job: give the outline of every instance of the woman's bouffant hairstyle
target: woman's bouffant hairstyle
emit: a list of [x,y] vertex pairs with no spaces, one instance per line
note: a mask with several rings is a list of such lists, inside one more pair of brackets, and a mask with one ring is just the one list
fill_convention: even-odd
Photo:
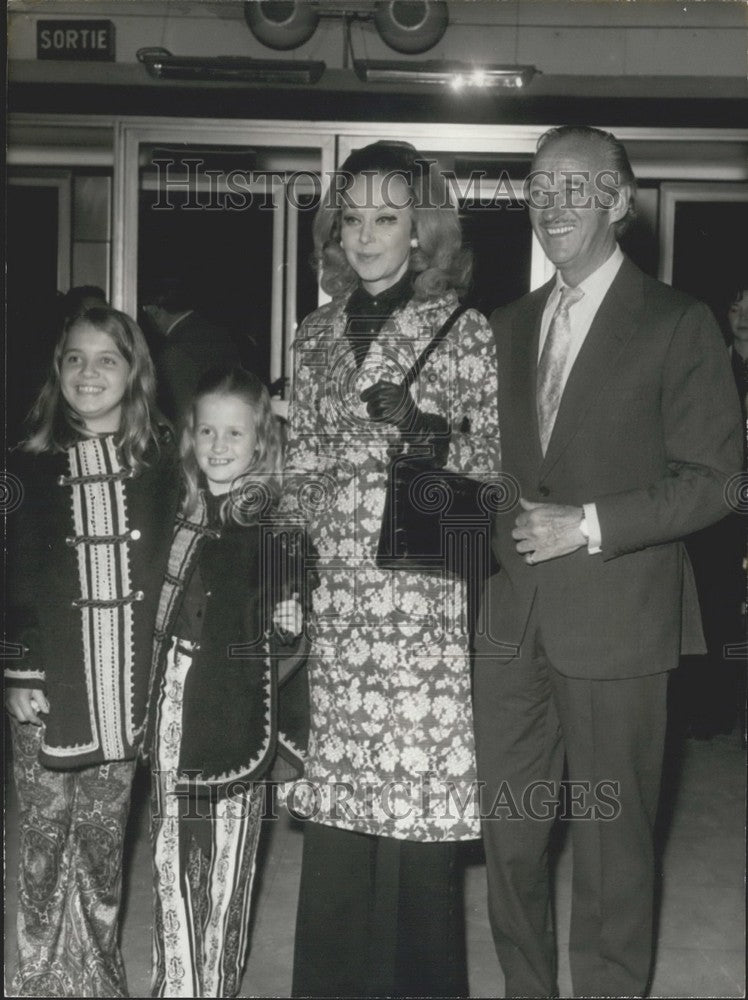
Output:
[[108,307],[95,307],[68,321],[56,343],[48,376],[27,419],[29,434],[20,446],[22,450],[33,453],[62,452],[88,434],[84,422],[65,400],[61,390],[61,365],[69,333],[79,324],[87,324],[110,336],[118,350],[130,367],[122,403],[121,425],[114,439],[125,464],[138,472],[146,463],[145,456],[152,444],[158,447],[160,435],[155,404],[156,379],[154,368],[145,338],[139,326],[127,314]]
[[314,262],[321,276],[321,287],[333,297],[342,296],[353,290],[359,278],[350,265],[340,244],[342,210],[345,204],[345,194],[357,175],[400,175],[407,185],[413,217],[413,233],[419,244],[410,251],[409,269],[413,276],[415,298],[426,299],[437,296],[449,289],[462,293],[469,287],[472,269],[472,255],[462,244],[462,234],[456,205],[452,201],[445,178],[435,162],[424,158],[408,143],[379,141],[353,152],[333,176],[315,217],[313,231],[315,247]]
[[272,410],[268,390],[255,375],[239,367],[222,367],[210,370],[201,377],[190,405],[187,410],[180,445],[185,492],[182,508],[184,514],[189,517],[198,509],[201,490],[207,488],[206,479],[196,460],[195,453],[196,412],[199,401],[208,395],[231,396],[237,397],[247,404],[251,412],[256,441],[255,453],[247,471],[233,482],[219,509],[220,522],[224,524],[231,521],[245,526],[257,522],[280,497],[282,465],[282,442],[279,422]]

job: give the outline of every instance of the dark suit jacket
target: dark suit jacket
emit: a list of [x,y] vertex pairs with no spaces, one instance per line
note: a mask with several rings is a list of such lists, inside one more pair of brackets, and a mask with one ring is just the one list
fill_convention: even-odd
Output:
[[535,390],[540,322],[553,282],[492,314],[498,351],[500,429],[503,471],[517,478],[522,497],[535,501],[577,505],[596,502],[602,537],[602,554],[590,555],[585,547],[567,556],[529,567],[517,553],[511,531],[519,508],[499,514],[495,523],[494,550],[503,570],[488,582],[479,627],[489,634],[476,639],[477,652],[496,655],[490,639],[514,645],[521,643],[534,602],[546,650],[556,669],[570,677],[617,678],[661,672],[676,667],[679,653],[703,650],[699,610],[690,565],[680,538],[721,518],[728,510],[724,495],[726,480],[741,468],[741,422],[730,369],[717,323],[706,306],[644,274],[626,259],[600,307],[568,379],[546,455],[542,456],[537,425]]
[[163,412],[173,421],[178,421],[191,398],[202,374],[213,367],[226,366],[237,366],[241,364],[240,353],[229,331],[207,319],[198,312],[192,312],[177,323],[154,358],[158,383],[158,402]]

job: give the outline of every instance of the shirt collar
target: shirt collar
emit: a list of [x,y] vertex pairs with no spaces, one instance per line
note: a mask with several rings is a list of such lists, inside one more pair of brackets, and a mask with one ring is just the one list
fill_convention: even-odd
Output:
[[354,290],[345,306],[345,312],[350,316],[383,317],[389,316],[399,307],[405,305],[413,293],[412,276],[411,272],[406,272],[395,284],[384,290],[374,297],[360,284]]
[[[607,260],[581,282],[578,287],[583,291],[587,299],[602,297],[611,285],[624,259],[624,254],[617,243],[615,249]],[[557,270],[556,279],[555,294],[560,295],[565,283]]]

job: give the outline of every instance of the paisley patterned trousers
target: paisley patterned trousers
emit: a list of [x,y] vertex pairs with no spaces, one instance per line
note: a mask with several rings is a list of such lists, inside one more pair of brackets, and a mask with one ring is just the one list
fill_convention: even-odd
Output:
[[192,662],[189,642],[173,643],[167,657],[167,668],[157,701],[157,730],[153,756],[151,833],[154,861],[154,921],[152,997],[235,997],[238,992],[247,955],[251,894],[264,800],[264,784],[254,784],[247,792],[210,804],[196,801],[185,808],[174,795],[182,734],[182,704],[184,681]]
[[43,733],[42,727],[12,721],[14,776],[19,800],[20,834],[18,933],[18,969],[13,982],[13,995],[40,997],[128,997],[124,968],[118,945],[118,919],[122,880],[122,853],[135,761],[123,761],[60,771],[47,768],[37,760]]

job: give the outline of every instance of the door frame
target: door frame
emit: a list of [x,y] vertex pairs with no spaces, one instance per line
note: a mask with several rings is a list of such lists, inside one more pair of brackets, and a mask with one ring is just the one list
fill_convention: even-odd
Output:
[[659,219],[659,268],[658,275],[661,281],[671,284],[673,273],[675,224],[676,209],[679,202],[748,201],[748,184],[734,183],[708,182],[666,183],[660,185]]
[[70,286],[71,278],[72,236],[72,172],[68,170],[24,169],[23,170],[10,168],[6,179],[8,187],[17,186],[56,188],[58,195],[57,212],[57,291],[66,292]]

